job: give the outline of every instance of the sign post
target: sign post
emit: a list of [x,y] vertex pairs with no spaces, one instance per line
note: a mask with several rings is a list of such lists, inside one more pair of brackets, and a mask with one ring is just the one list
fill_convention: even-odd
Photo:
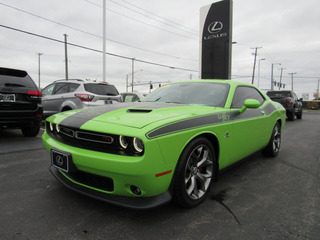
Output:
[[200,73],[200,79],[231,79],[231,70],[232,36],[232,0],[223,0],[201,8],[200,11]]

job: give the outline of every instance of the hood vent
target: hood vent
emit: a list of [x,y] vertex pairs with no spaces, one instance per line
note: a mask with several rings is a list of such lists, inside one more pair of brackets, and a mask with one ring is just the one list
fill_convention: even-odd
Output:
[[149,113],[153,110],[149,109],[129,109],[128,108],[127,113]]

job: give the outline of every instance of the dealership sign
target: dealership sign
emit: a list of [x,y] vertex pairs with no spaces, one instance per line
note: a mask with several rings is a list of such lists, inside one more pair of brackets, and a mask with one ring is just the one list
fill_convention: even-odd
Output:
[[207,6],[202,7],[200,11],[200,31],[201,29],[200,38],[200,71],[202,79],[231,79],[231,57],[232,35],[232,0],[225,0],[223,1],[217,2]]

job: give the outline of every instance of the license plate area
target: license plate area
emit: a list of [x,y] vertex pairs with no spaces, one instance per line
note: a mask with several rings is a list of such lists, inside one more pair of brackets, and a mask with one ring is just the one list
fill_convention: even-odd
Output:
[[15,102],[15,94],[0,94],[0,102]]
[[69,172],[70,167],[70,163],[72,158],[70,153],[62,152],[63,151],[58,151],[54,149],[52,149],[51,152],[51,162],[52,166],[61,170],[65,172]]

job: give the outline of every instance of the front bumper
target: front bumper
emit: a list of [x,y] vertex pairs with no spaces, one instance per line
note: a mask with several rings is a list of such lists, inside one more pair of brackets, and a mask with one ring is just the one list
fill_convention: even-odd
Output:
[[113,195],[91,189],[75,183],[64,176],[59,170],[52,166],[50,166],[50,170],[54,177],[64,185],[70,189],[77,192],[92,198],[109,203],[115,205],[119,206],[133,209],[138,210],[149,209],[157,207],[165,204],[169,202],[172,198],[170,192],[168,191],[158,195],[150,197],[130,197]]
[[[61,182],[68,187],[85,195],[117,205],[135,209],[147,209],[167,203],[171,198],[169,191],[173,175],[174,168],[171,164],[164,161],[159,147],[157,141],[153,141],[150,147],[153,151],[146,151],[143,156],[125,156],[95,151],[76,147],[64,144],[52,138],[45,132],[42,136],[44,146],[50,154],[53,150],[68,154],[71,164],[67,173],[53,167],[49,168],[53,175]],[[140,193],[134,192],[133,187],[139,188]]]

